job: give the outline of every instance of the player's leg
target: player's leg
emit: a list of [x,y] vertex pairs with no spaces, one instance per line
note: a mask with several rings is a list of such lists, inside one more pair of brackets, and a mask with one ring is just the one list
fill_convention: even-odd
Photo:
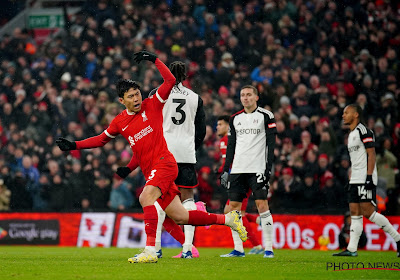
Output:
[[258,211],[260,215],[260,222],[263,234],[263,239],[265,248],[264,258],[274,258],[273,247],[273,218],[269,208],[268,201],[269,182],[265,181],[265,177],[263,173],[257,173],[255,174],[248,174],[248,182],[253,192],[253,194]]
[[[143,252],[133,257],[128,259],[129,262],[134,263],[154,263],[158,260],[155,247],[159,217],[159,212],[156,207],[155,203],[162,195],[164,196],[169,193],[169,189],[171,185],[176,178],[178,173],[178,169],[175,162],[164,162],[156,167],[158,169],[153,169],[142,192],[139,197],[139,201],[142,206],[144,214],[145,231],[147,237],[146,242],[146,246]],[[163,205],[158,201],[159,205],[163,210]]]
[[242,218],[243,225],[245,226],[248,233],[248,239],[252,245],[253,247],[249,252],[248,254],[263,254],[264,252],[261,241],[256,232],[251,225],[249,220],[248,217],[252,218],[251,215],[246,213],[249,198],[252,194],[252,193],[251,189],[247,194],[247,198],[243,200],[241,208]]
[[[194,199],[194,194],[193,189],[198,185],[196,173],[194,164],[178,163],[178,167],[179,171],[178,176],[175,181],[176,185],[178,186],[181,193],[181,198],[182,204],[186,210],[191,211],[197,209]],[[185,225],[184,227],[185,241],[183,247],[181,258],[193,258],[192,252],[193,242],[194,237],[195,227],[191,225]]]
[[182,205],[177,195],[173,199],[169,200],[168,205],[165,209],[166,214],[171,218],[178,224],[188,224],[196,226],[213,225],[213,224],[226,225],[230,227],[239,232],[239,234],[243,241],[247,241],[247,233],[245,229],[242,224],[239,212],[233,211],[225,215],[221,214],[217,214],[209,213],[197,210],[187,211]]
[[[242,208],[242,202],[246,195],[246,190],[244,189],[243,182],[245,175],[241,174],[229,174],[229,184],[230,186],[228,192],[229,203],[225,207],[225,211],[231,211],[235,210],[240,212]],[[234,250],[227,254],[219,255],[222,257],[245,257],[245,254],[243,246],[243,242],[237,232],[233,230],[231,230],[232,237],[234,245]]]
[[[161,207],[157,201],[155,202],[155,206],[158,212],[158,221],[156,233],[156,237],[155,248],[158,259],[162,257],[161,240],[162,232],[162,228],[165,222],[166,216],[166,215],[164,211]],[[182,234],[183,236],[183,231]]]
[[358,243],[363,229],[363,218],[360,205],[360,195],[358,190],[359,185],[354,184],[350,184],[347,191],[347,197],[348,199],[351,218],[350,232],[350,236],[349,243],[346,250],[342,251],[343,252],[333,254],[333,256],[352,256],[354,257],[358,255],[357,252]]
[[[376,211],[376,204],[374,204],[370,202],[361,202],[360,205],[361,205],[361,209],[363,216],[367,218],[372,222],[378,225],[379,226],[394,239],[397,244],[397,256],[400,257],[400,234],[395,230],[393,226],[385,216],[377,212]],[[374,190],[370,190],[371,192]]]

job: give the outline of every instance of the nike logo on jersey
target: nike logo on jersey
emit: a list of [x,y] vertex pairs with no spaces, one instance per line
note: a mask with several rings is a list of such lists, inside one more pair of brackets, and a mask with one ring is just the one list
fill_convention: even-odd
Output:
[[125,126],[127,127],[122,128],[122,131],[125,131],[129,125]]
[[143,53],[143,57],[146,57],[150,55],[144,54]]

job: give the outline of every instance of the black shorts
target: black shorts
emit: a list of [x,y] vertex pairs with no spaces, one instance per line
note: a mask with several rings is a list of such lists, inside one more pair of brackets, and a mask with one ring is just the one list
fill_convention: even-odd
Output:
[[178,175],[175,181],[175,184],[180,188],[194,188],[198,186],[198,182],[196,173],[195,168],[195,164],[185,163],[178,163]]
[[348,186],[347,194],[348,202],[351,203],[371,202],[375,207],[376,205],[376,188],[375,188],[371,190],[366,190],[364,184],[349,184]]
[[228,198],[232,201],[242,202],[245,197],[246,199],[249,189],[251,189],[255,200],[267,200],[269,186],[266,181],[263,173],[245,173],[241,174],[229,174],[228,191]]

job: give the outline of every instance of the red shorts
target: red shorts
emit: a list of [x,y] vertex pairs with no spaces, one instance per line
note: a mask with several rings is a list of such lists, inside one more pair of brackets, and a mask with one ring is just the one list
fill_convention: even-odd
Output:
[[[252,193],[252,192],[251,188],[247,194],[247,197],[243,199],[241,209],[241,211],[246,211],[248,203],[248,200]],[[228,206],[230,202],[229,198],[226,203]]]
[[169,205],[176,195],[181,195],[177,187],[174,182],[178,174],[178,168],[176,162],[162,162],[155,165],[147,179],[145,186],[151,185],[159,188],[162,194],[160,198],[157,200],[163,210]]

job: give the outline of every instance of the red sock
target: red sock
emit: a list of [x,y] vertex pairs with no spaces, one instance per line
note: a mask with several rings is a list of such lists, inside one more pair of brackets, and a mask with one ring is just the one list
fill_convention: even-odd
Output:
[[149,206],[143,207],[144,215],[145,231],[147,236],[146,245],[147,246],[155,246],[156,233],[158,221],[158,216],[156,208],[153,204]]
[[193,211],[188,211],[189,213],[189,219],[188,224],[190,225],[199,226],[217,224],[224,225],[225,223],[225,215],[221,214],[214,214],[196,210],[191,210]]
[[254,214],[248,214],[246,213],[247,220],[250,222],[256,223],[256,218],[257,220],[258,215]]
[[245,226],[248,233],[248,238],[250,242],[251,242],[253,246],[257,246],[261,244],[261,242],[256,233],[251,226],[251,225],[248,219],[247,218],[247,214],[243,216],[242,217],[242,221],[244,226]]
[[175,223],[172,219],[167,216],[166,216],[165,220],[163,224],[164,227],[167,232],[180,243],[183,245],[185,240],[185,236],[183,231],[181,227]]

